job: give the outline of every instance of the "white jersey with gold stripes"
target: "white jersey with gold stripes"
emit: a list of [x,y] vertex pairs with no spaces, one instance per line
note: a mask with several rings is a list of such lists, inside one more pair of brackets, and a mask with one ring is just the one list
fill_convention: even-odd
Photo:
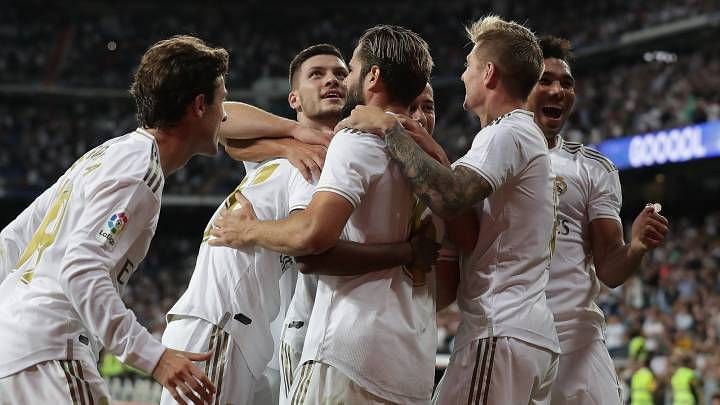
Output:
[[147,131],[139,130],[110,140],[81,157],[46,191],[1,232],[5,255],[4,263],[12,263],[11,272],[0,286],[0,377],[4,377],[41,362],[51,360],[83,360],[95,365],[101,345],[124,361],[150,374],[165,349],[144,327],[137,322],[134,314],[122,302],[120,294],[147,251],[157,223],[164,180],[155,140]]
[[[431,288],[427,285],[414,286],[409,274],[401,266],[357,276],[320,276],[301,361],[313,360],[332,365],[365,390],[387,401],[399,403],[423,403],[430,401],[433,385],[436,341],[435,304]],[[414,198],[410,186],[397,164],[391,161],[385,149],[385,141],[373,135],[351,130],[342,130],[335,135],[330,144],[320,179],[315,192],[332,192],[344,198],[355,208],[342,232],[347,240],[364,243],[388,243],[406,241],[409,235]]]
[[[208,223],[199,251],[194,271],[188,288],[168,313],[168,317],[179,316],[189,316],[203,319],[221,328],[233,336],[233,340],[243,354],[251,371],[256,379],[260,377],[273,356],[274,342],[270,325],[277,315],[281,305],[279,282],[284,272],[292,271],[292,260],[278,253],[257,246],[238,249],[223,247],[211,247],[207,243],[211,226],[223,208],[234,209],[237,205],[234,191],[218,208]],[[252,204],[258,220],[284,220],[292,210],[305,208],[311,197],[314,186],[306,181],[286,159],[275,159],[263,163],[248,173],[238,188]]]
[[497,336],[513,337],[557,353],[559,346],[552,315],[546,301],[545,290],[548,278],[548,270],[554,243],[554,227],[557,207],[547,143],[539,127],[535,124],[532,112],[517,109],[496,119],[477,134],[468,153],[453,165],[466,167],[482,176],[493,188],[491,194],[474,208],[480,221],[478,241],[471,255],[464,258],[458,292],[458,302],[463,318],[455,343],[456,351],[477,339]]
[[559,339],[564,354],[603,338],[604,315],[595,302],[600,290],[600,284],[596,274],[591,249],[590,224],[594,219],[605,218],[620,222],[620,211],[622,198],[618,172],[613,163],[598,152],[578,143],[565,141],[558,136],[556,146],[549,152],[556,179],[555,183],[559,198],[556,250],[551,263],[549,280],[546,290],[549,305],[553,311]]

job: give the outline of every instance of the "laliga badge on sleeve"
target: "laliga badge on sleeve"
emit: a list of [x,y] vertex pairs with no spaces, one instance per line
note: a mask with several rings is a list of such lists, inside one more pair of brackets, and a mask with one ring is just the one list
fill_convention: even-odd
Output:
[[118,212],[111,215],[103,224],[101,228],[96,235],[96,240],[102,243],[102,245],[106,250],[111,251],[113,250],[121,234],[126,227],[129,220],[128,216],[123,212]]

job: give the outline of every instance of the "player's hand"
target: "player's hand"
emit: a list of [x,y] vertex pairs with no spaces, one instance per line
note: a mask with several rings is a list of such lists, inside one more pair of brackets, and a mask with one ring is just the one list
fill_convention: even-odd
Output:
[[385,136],[385,131],[395,126],[398,122],[396,117],[387,113],[378,107],[358,105],[352,111],[350,116],[339,122],[335,128],[336,132],[346,128],[352,128],[363,132],[375,134],[382,138]]
[[632,229],[631,249],[637,251],[644,253],[659,246],[667,235],[669,228],[669,222],[665,217],[656,212],[652,204],[648,204],[640,213],[633,222]]
[[291,133],[290,135],[295,139],[306,144],[319,145],[327,147],[328,146],[333,135],[333,131],[324,131],[299,125],[297,125]]
[[195,361],[208,361],[213,352],[197,353],[181,351],[167,348],[160,359],[152,374],[154,379],[164,386],[178,403],[183,404],[187,403],[180,394],[195,404],[200,404],[211,403],[216,390],[214,386],[204,373],[192,362]]
[[419,269],[425,272],[430,271],[438,256],[441,245],[436,242],[435,228],[432,222],[431,216],[428,216],[414,233],[411,237],[410,242],[412,249],[412,254],[413,258],[410,267],[414,269]]
[[422,233],[420,233],[411,238],[410,242],[412,249],[413,260],[410,266],[415,269],[419,269],[425,272],[429,272],[437,259],[439,250],[441,245]]
[[438,144],[421,124],[417,120],[401,115],[398,118],[401,124],[405,129],[406,131],[421,148],[433,158],[445,166],[450,166],[449,160],[443,148]]
[[231,210],[223,209],[214,223],[210,232],[211,237],[207,243],[212,246],[225,246],[238,249],[249,245],[253,243],[251,236],[252,225],[257,222],[257,218],[251,203],[244,197],[240,191],[236,191],[235,196],[237,203],[236,209]]
[[305,179],[309,182],[319,178],[323,167],[327,149],[321,145],[316,145],[308,144],[294,140],[286,151],[285,156],[292,165],[298,169]]

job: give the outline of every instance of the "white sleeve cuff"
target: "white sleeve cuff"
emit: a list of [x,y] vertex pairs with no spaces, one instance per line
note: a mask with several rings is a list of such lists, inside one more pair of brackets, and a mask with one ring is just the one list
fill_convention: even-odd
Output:
[[146,330],[141,326],[142,331],[138,335],[130,338],[132,340],[129,345],[127,359],[121,361],[125,362],[142,371],[151,376],[166,348],[162,343],[157,340]]

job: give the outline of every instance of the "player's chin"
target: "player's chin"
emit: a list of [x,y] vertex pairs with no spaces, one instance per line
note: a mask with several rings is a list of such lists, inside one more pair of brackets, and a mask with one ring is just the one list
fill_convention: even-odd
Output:
[[541,127],[546,134],[548,133],[555,134],[559,133],[562,128],[564,124],[564,120],[558,119],[542,116],[539,121]]
[[323,116],[337,116],[339,117],[343,110],[344,104],[345,106],[344,102],[342,103],[327,105],[326,105],[322,108],[320,110],[318,115]]

